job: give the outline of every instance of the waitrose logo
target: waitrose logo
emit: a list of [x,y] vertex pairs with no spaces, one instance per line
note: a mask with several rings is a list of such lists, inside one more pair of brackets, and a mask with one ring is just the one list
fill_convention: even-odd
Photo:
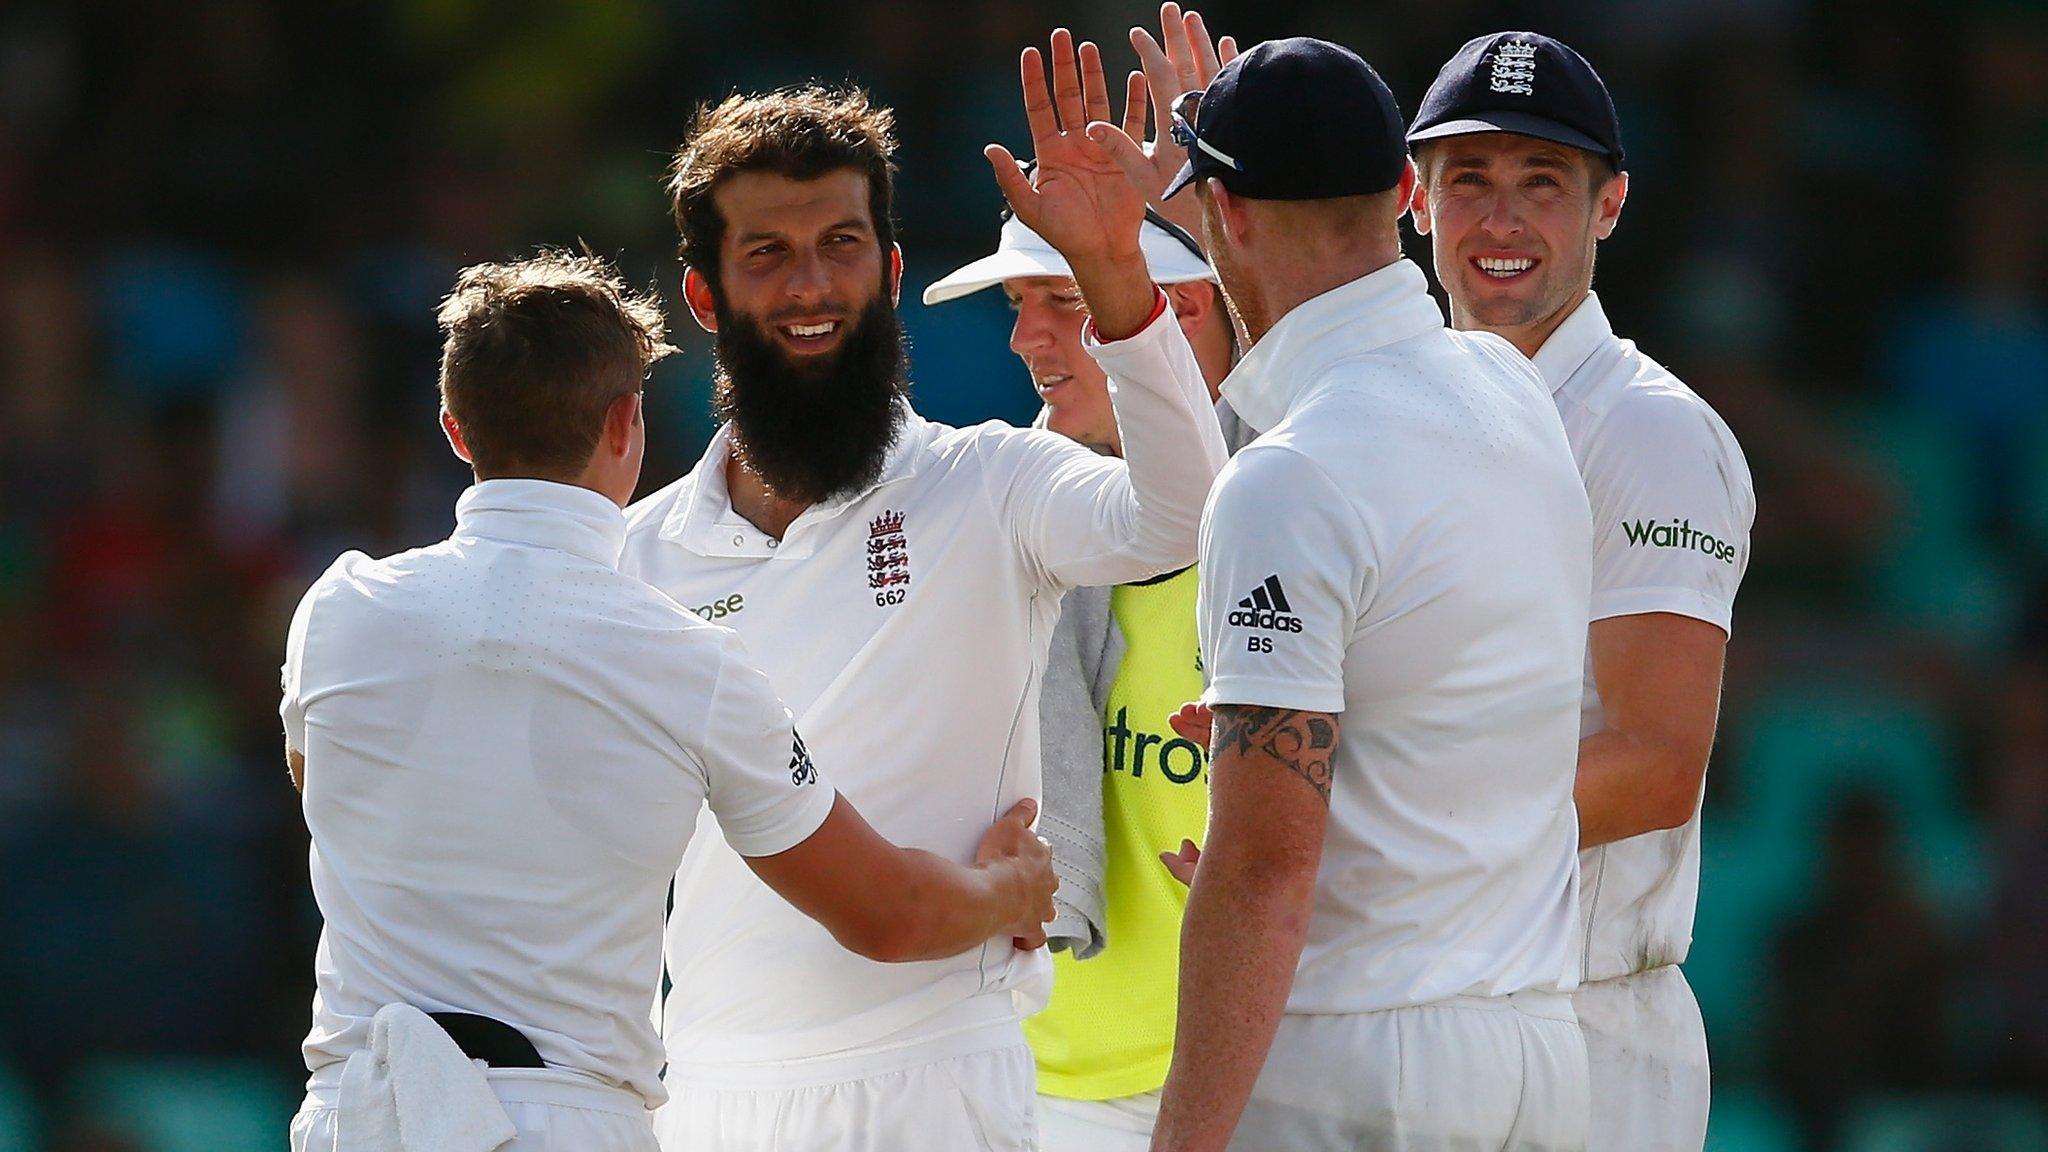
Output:
[[1695,550],[1725,563],[1733,563],[1735,552],[1733,545],[1709,534],[1690,529],[1689,520],[1674,519],[1668,525],[1648,520],[1624,521],[1622,526],[1629,545],[1688,550]]

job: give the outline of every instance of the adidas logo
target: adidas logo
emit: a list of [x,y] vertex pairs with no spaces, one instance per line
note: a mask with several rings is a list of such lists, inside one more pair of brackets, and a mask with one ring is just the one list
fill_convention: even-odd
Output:
[[1237,609],[1228,615],[1229,625],[1285,632],[1302,632],[1302,620],[1293,613],[1277,574],[1269,576],[1247,596],[1238,601]]

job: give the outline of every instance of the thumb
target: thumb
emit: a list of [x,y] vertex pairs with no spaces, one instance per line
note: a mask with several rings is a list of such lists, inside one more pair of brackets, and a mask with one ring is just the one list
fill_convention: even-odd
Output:
[[1095,121],[1086,126],[1086,134],[1090,140],[1106,149],[1128,178],[1141,188],[1146,187],[1150,164],[1139,145],[1115,125],[1102,121]]
[[1035,195],[1030,179],[1024,175],[1012,153],[1001,144],[990,144],[984,148],[984,155],[991,164],[996,183],[1013,210],[1021,210]]
[[1029,797],[1017,802],[1002,818],[999,822],[1012,822],[1024,827],[1030,826],[1036,819],[1039,809],[1039,802]]

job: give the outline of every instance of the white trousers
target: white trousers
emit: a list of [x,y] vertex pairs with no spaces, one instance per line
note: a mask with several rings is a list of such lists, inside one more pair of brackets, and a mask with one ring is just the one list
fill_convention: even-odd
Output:
[[1588,1052],[1592,1102],[1589,1152],[1701,1152],[1706,1136],[1710,1099],[1709,1059],[1703,1022],[1695,997],[1678,967],[1670,966],[1582,986],[1573,996]]
[[655,1113],[655,1129],[664,1152],[1038,1152],[1034,1109],[1035,1062],[1022,1040],[1001,1048],[938,1059],[868,1075],[798,1085],[720,1082],[713,1076],[679,1076],[673,1065],[667,1079],[671,1100]]
[[[639,1095],[597,1084],[588,1077],[556,1069],[492,1069],[484,1074],[518,1131],[514,1140],[501,1146],[496,1152],[658,1152],[649,1115]],[[331,1087],[310,1091],[290,1127],[291,1152],[331,1152],[337,1146],[339,1113],[335,1105],[338,1090]]]
[[1230,1146],[1233,1152],[1584,1152],[1587,1137],[1588,1085],[1585,1046],[1566,994],[1521,993],[1497,998],[1466,998],[1360,1015],[1286,1015]]
[[1042,1152],[1148,1152],[1160,1105],[1160,1094],[1156,1092],[1107,1100],[1081,1100],[1039,1095],[1038,1122]]

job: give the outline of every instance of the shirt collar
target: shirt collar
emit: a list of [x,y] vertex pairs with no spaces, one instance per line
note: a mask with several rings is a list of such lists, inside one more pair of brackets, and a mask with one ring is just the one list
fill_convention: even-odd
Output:
[[[731,425],[720,425],[691,474],[687,499],[678,500],[665,519],[660,533],[663,538],[702,548],[731,534],[720,525],[730,526],[742,520],[733,509],[724,470],[731,453]],[[905,403],[898,402],[902,418],[895,441],[884,464],[883,473],[873,484],[850,494],[808,508],[791,527],[831,518],[880,488],[914,475],[916,459],[928,439],[928,423]]]
[[1444,326],[1443,314],[1429,293],[1422,270],[1408,259],[1400,260],[1313,298],[1292,309],[1245,355],[1224,380],[1220,390],[1235,411],[1253,427],[1271,429],[1280,423],[1315,379],[1318,369],[1339,360],[1405,340]]
[[457,502],[455,535],[509,541],[560,550],[616,569],[626,536],[623,510],[609,498],[577,485],[537,479],[511,478],[480,481],[467,490]]
[[1533,363],[1555,395],[1598,349],[1612,338],[1613,330],[1596,295],[1589,291],[1586,297],[1550,335],[1533,358]]

